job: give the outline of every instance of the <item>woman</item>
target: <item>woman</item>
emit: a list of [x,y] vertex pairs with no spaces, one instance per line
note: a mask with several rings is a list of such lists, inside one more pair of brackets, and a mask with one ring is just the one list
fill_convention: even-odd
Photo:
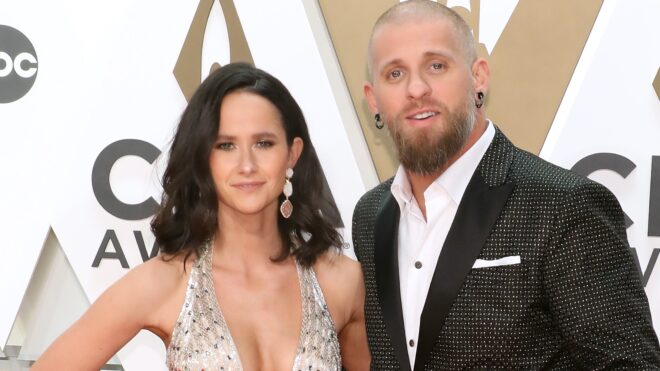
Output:
[[286,88],[274,77],[249,65],[237,63],[225,66],[212,73],[198,89],[183,114],[173,141],[163,181],[164,191],[161,208],[152,221],[152,229],[161,248],[161,254],[131,271],[99,297],[82,318],[60,337],[34,365],[33,370],[52,369],[98,369],[141,329],[150,330],[162,339],[167,348],[167,365],[170,370],[296,370],[301,369],[340,370],[342,365],[349,370],[367,370],[369,363],[363,312],[364,286],[359,264],[343,256],[338,250],[342,240],[320,211],[324,205],[322,174],[301,110]]

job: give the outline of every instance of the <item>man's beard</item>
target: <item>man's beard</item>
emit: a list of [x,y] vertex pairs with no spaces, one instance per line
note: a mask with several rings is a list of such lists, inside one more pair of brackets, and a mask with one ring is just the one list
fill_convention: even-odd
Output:
[[439,108],[444,118],[444,124],[442,128],[428,128],[432,130],[414,130],[410,133],[404,133],[403,126],[407,125],[404,118],[400,116],[394,121],[386,120],[389,131],[396,145],[399,156],[399,161],[406,170],[419,175],[432,175],[443,169],[448,163],[449,159],[455,155],[464,147],[476,121],[476,109],[473,99],[473,94],[469,94],[462,107],[454,111],[450,111],[447,106],[439,102],[428,102]]

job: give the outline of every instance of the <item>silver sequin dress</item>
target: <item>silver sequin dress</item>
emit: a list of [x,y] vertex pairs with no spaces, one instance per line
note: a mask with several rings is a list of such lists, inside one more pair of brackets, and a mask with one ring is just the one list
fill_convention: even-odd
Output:
[[[212,248],[207,247],[193,266],[185,297],[185,301],[174,329],[170,343],[167,349],[166,362],[169,370],[185,371],[214,370],[239,371],[242,367],[237,350],[216,298],[212,275]],[[297,349],[293,365],[293,371],[304,370],[341,370],[341,359],[338,340],[333,321],[330,315],[322,292],[313,269],[302,267],[296,263],[300,285],[302,302],[302,322]]]

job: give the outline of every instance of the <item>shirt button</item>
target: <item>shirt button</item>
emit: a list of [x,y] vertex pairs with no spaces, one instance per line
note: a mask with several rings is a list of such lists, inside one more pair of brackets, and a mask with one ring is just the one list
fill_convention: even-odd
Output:
[[414,264],[414,265],[416,269],[420,269],[421,268],[423,264],[419,261],[416,261]]
[[412,339],[409,340],[409,345],[410,347],[414,347],[415,345],[415,341]]

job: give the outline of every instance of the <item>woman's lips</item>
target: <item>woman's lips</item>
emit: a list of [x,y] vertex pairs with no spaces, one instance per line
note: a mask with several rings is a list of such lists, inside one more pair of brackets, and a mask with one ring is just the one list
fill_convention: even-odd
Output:
[[256,181],[252,181],[250,182],[240,182],[232,184],[232,187],[236,188],[243,191],[253,191],[257,189],[262,186],[265,182]]

